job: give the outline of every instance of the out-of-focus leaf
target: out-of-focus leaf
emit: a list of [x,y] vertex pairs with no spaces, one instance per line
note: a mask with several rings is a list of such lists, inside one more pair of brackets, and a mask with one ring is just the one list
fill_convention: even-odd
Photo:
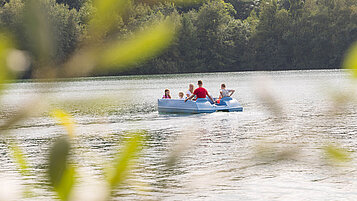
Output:
[[9,146],[11,153],[13,159],[18,166],[20,172],[23,176],[28,175],[29,171],[27,162],[25,158],[25,156],[23,152],[19,146],[15,143],[11,143]]
[[95,46],[79,51],[65,66],[67,76],[80,75],[85,75],[91,71],[96,67],[100,67],[96,70],[101,71],[105,68],[127,67],[139,63],[156,55],[169,46],[175,35],[176,26],[172,19],[167,19],[167,20],[157,23],[151,27],[143,30],[133,35],[133,37],[124,41],[119,41],[115,42],[111,41],[107,44],[102,46]]
[[267,77],[265,78],[260,78],[257,81],[256,91],[259,98],[269,112],[270,112],[275,116],[277,121],[283,120],[284,111],[281,102],[278,98],[278,96],[274,92],[272,86],[272,80]]
[[123,14],[130,2],[130,0],[95,0],[93,4],[94,4],[95,10],[95,16],[90,22],[90,33],[95,37],[100,36],[104,33],[111,29],[120,16],[121,15]]
[[[24,24],[26,31],[28,37],[31,42],[30,44],[33,51],[37,58],[40,63],[37,65],[48,65],[53,51],[54,44],[54,40],[52,30],[51,30],[47,14],[45,12],[46,9],[42,8],[45,6],[43,0],[27,0],[25,5],[24,20]],[[46,73],[45,71],[41,73]]]
[[10,70],[14,72],[23,72],[27,70],[30,66],[31,60],[29,54],[25,51],[23,51],[14,49],[10,51],[8,56],[7,59],[7,65]]
[[58,138],[51,150],[50,154],[49,163],[49,167],[48,171],[50,183],[58,195],[61,200],[68,200],[70,194],[74,184],[75,180],[75,169],[68,163],[68,159],[70,148],[70,143],[67,138]]
[[331,103],[334,105],[331,105],[331,111],[333,114],[337,114],[345,109],[341,108],[345,106],[346,106],[354,101],[355,101],[356,94],[355,96],[355,91],[354,89],[346,88],[334,87],[329,87],[327,90],[326,89],[328,97],[331,99]]
[[280,146],[279,143],[273,142],[262,142],[256,146],[255,149],[255,155],[257,159],[263,162],[270,163],[272,163],[278,161],[286,160],[290,160],[295,158],[298,152],[298,147],[294,147],[290,146],[288,147]]
[[[158,54],[170,45],[175,36],[177,28],[178,22],[174,16],[155,23],[150,26],[133,34],[132,37],[125,40],[103,40],[102,42],[99,36],[99,44],[97,40],[87,41],[87,47],[80,50],[64,65],[63,73],[67,76],[81,76],[86,75],[94,70],[101,72],[106,70],[103,68],[111,69],[109,68],[127,67],[137,64],[153,57]],[[98,38],[98,34],[89,32],[89,35],[93,38]],[[106,23],[98,23],[102,25]]]
[[151,28],[141,31],[135,34],[133,38],[126,41],[120,41],[115,43],[104,50],[102,55],[99,61],[99,66],[104,67],[111,67],[126,66],[137,63],[141,62],[146,59],[150,58],[156,55],[165,48],[168,47],[174,37],[175,33],[175,24],[170,20],[166,20],[164,21],[152,26]]
[[73,119],[71,115],[61,110],[57,109],[51,112],[51,116],[58,121],[60,125],[64,126],[67,131],[68,135],[71,137],[75,136],[74,135],[74,126],[75,124]]
[[[48,106],[46,101],[42,101],[45,99],[42,97],[41,102],[39,98],[35,98],[31,101],[30,101],[25,105],[23,107],[19,107],[19,109],[15,112],[13,112],[12,116],[7,119],[4,123],[0,125],[0,131],[9,129],[16,124],[24,119],[34,116],[35,116],[43,112],[47,107]],[[4,134],[4,132],[0,132],[0,134]]]
[[50,181],[53,186],[58,186],[62,178],[64,172],[67,166],[67,162],[70,149],[70,144],[67,138],[59,138],[54,144],[51,150],[49,162],[49,171]]
[[323,149],[327,158],[333,161],[334,162],[347,162],[351,160],[351,158],[350,153],[346,150],[342,148],[338,147],[334,145],[328,145],[323,148]]
[[33,198],[37,195],[33,192],[33,189],[32,191],[33,186],[25,186],[25,187],[22,194],[23,198]]
[[351,46],[347,52],[346,56],[343,63],[343,68],[347,69],[352,70],[352,74],[353,78],[357,79],[357,42]]
[[199,136],[200,134],[199,132],[198,134],[191,131],[186,131],[181,134],[173,145],[170,152],[169,153],[166,163],[168,167],[174,167],[179,161],[182,156],[189,150],[193,147],[193,145],[197,140],[198,139],[194,136]]
[[121,149],[117,158],[115,162],[115,166],[108,172],[108,181],[112,189],[122,183],[127,175],[128,170],[130,170],[131,166],[131,164],[133,161],[137,156],[143,145],[143,137],[144,133],[145,132],[141,131],[140,132],[136,132],[128,133],[127,137],[126,138],[122,144],[122,149]]
[[10,80],[11,78],[9,70],[7,67],[7,59],[10,49],[11,51],[12,43],[10,37],[3,33],[0,33],[0,91],[2,90],[4,86],[3,83],[6,81]]
[[67,167],[63,174],[61,181],[57,187],[56,186],[56,190],[61,200],[68,200],[69,197],[73,187],[75,183],[75,177],[76,173],[75,168],[71,165],[67,165]]

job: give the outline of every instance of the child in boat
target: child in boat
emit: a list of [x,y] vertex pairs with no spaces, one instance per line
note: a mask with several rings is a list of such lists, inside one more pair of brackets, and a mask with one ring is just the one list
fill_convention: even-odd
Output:
[[164,99],[171,99],[170,90],[169,89],[165,89],[165,93],[163,97],[161,98]]
[[220,96],[218,97],[222,98],[224,97],[228,97],[232,96],[232,94],[236,91],[231,89],[226,89],[226,85],[223,83],[222,85],[221,83]]
[[186,99],[184,97],[184,93],[183,92],[179,92],[179,99]]

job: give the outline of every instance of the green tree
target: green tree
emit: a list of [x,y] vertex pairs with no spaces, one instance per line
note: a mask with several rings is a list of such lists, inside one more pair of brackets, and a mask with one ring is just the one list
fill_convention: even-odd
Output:
[[78,10],[89,0],[56,0],[57,3],[60,4],[68,5],[70,9],[74,9],[73,8],[77,10]]
[[299,17],[301,15],[304,2],[303,0],[289,0],[289,11],[294,18]]
[[254,63],[255,69],[259,70],[263,70],[265,68],[274,68],[277,64],[277,56],[278,48],[277,44],[278,38],[274,31],[275,27],[275,18],[277,11],[277,5],[275,1],[266,1],[262,2],[262,6],[261,11],[259,15],[259,22],[257,25],[256,30],[252,38],[252,48],[254,48],[255,56],[254,54],[255,59]]
[[195,11],[191,11],[183,15],[182,20],[182,25],[178,36],[180,56],[179,61],[179,67],[181,72],[191,72],[196,71],[196,67],[200,65],[199,56],[199,40],[197,34],[197,28],[194,24],[197,18],[197,12]]
[[197,27],[197,35],[200,45],[199,49],[201,57],[201,66],[197,69],[200,71],[204,70],[209,71],[220,71],[224,70],[226,64],[232,64],[231,58],[227,57],[224,53],[226,48],[233,42],[231,36],[224,33],[224,31],[228,29],[227,27],[234,18],[229,14],[234,14],[234,10],[231,4],[224,3],[223,1],[211,1],[202,6],[198,12],[196,25]]
[[80,17],[79,13],[75,10],[68,10],[65,5],[55,4],[51,4],[48,9],[49,9],[49,13],[51,24],[53,27],[53,33],[56,38],[56,46],[53,57],[56,62],[60,63],[67,60],[69,56],[75,51],[81,35],[83,27],[80,26]]
[[2,7],[7,3],[9,3],[9,0],[0,0],[0,7]]

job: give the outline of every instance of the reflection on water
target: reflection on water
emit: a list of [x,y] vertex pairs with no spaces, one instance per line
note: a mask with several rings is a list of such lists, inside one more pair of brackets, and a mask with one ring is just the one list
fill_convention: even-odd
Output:
[[[129,200],[291,200],[357,200],[357,186],[355,160],[343,166],[328,166],[322,151],[323,144],[335,141],[350,151],[356,151],[357,110],[354,104],[349,104],[342,107],[335,106],[329,96],[331,90],[347,90],[352,87],[343,71],[292,71],[287,72],[257,73],[253,72],[241,73],[224,73],[177,75],[134,76],[120,77],[76,79],[58,82],[52,92],[39,91],[37,87],[50,83],[28,82],[11,84],[2,99],[2,116],[6,116],[14,110],[18,104],[23,104],[39,93],[47,93],[53,105],[64,108],[73,114],[77,123],[75,143],[75,162],[85,173],[101,179],[103,167],[112,160],[124,131],[135,129],[144,129],[148,131],[147,144],[131,176],[123,187],[116,192],[119,201],[123,197]],[[211,95],[218,96],[220,84],[224,81],[228,87],[236,90],[234,97],[242,103],[245,112],[237,113],[222,113],[187,115],[157,114],[157,98],[161,97],[165,88],[170,88],[173,97],[177,97],[179,91],[186,91],[188,83],[194,83],[201,78]],[[29,119],[11,130],[11,134],[0,139],[0,174],[20,177],[9,155],[6,141],[16,137],[28,156],[34,175],[44,175],[48,150],[55,137],[64,133],[61,127],[55,125],[55,121],[44,115]],[[275,117],[259,99],[256,94],[257,80],[265,79],[270,77],[270,86],[266,87],[271,89],[283,112],[281,117]],[[44,188],[44,176],[34,178],[26,178],[20,182],[37,186],[34,196],[28,200],[47,200],[55,196]],[[86,100],[84,103],[77,100]]]

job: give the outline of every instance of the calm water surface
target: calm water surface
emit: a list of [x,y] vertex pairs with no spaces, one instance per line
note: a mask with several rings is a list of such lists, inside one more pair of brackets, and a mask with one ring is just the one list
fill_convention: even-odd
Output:
[[[50,102],[52,106],[64,108],[73,115],[77,123],[75,143],[75,160],[81,170],[95,179],[102,179],[102,168],[112,160],[125,130],[144,129],[148,132],[147,144],[132,174],[125,185],[116,194],[118,200],[198,200],[357,200],[357,175],[356,156],[354,152],[357,148],[357,109],[355,104],[340,105],[336,100],[342,91],[354,97],[355,86],[349,81],[346,71],[326,71],[257,72],[138,76],[76,79],[56,82],[51,91],[47,88],[51,84],[44,82],[27,82],[11,84],[2,98],[2,118],[8,116],[17,108],[32,100],[39,95],[44,95],[47,99],[42,98],[36,101]],[[15,126],[10,135],[0,139],[0,174],[17,177],[24,186],[34,186],[34,197],[26,200],[45,200],[54,199],[53,193],[43,188],[46,163],[49,148],[55,138],[66,132],[50,118],[44,115],[27,120]],[[172,97],[177,97],[179,91],[186,91],[188,83],[196,83],[198,79],[202,79],[206,88],[214,96],[218,95],[219,87],[222,82],[237,92],[232,96],[242,103],[245,112],[186,115],[158,114],[157,109],[157,98],[162,97],[164,88],[170,88]],[[21,178],[16,170],[8,151],[6,140],[17,139],[29,158],[29,163],[38,177]],[[331,165],[325,156],[322,147],[332,142],[336,143],[351,152],[352,162],[340,165]],[[167,166],[168,157],[178,156],[174,166]]]

